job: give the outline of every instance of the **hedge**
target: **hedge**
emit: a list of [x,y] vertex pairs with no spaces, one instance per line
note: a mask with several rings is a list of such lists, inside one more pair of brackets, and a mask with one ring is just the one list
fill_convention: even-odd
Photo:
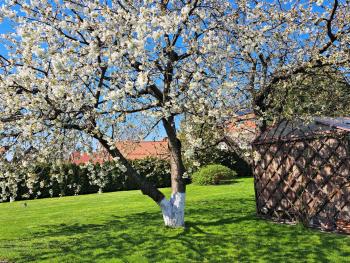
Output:
[[[16,200],[40,198],[77,195],[101,192],[107,192],[127,190],[136,190],[140,188],[123,172],[121,171],[115,163],[111,162],[102,165],[98,164],[94,165],[94,172],[92,176],[87,167],[67,163],[57,166],[50,164],[37,164],[33,173],[24,175],[22,180],[18,182],[18,187]],[[147,159],[131,161],[133,166],[141,175],[158,187],[168,187],[171,185],[170,168],[168,161],[159,159],[150,158]],[[107,171],[106,173],[100,174],[101,169]]]

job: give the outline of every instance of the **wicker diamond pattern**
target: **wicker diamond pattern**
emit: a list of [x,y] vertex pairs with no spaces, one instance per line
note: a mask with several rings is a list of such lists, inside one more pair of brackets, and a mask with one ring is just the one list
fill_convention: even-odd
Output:
[[301,222],[307,226],[319,228],[329,231],[336,231],[350,234],[350,146],[348,133],[334,133],[287,140],[273,140],[256,143],[252,146],[256,156],[253,167],[257,212],[259,216],[282,222],[292,223]]

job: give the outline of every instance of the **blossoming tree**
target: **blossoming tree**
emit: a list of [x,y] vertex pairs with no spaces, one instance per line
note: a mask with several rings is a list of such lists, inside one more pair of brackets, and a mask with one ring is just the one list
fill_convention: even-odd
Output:
[[[237,14],[236,20],[231,20],[230,28],[232,47],[231,56],[232,69],[240,85],[249,95],[255,113],[263,120],[261,128],[266,129],[266,115],[276,102],[274,96],[279,97],[278,93],[282,86],[286,92],[300,93],[300,97],[307,92],[302,90],[287,88],[296,85],[304,84],[302,79],[315,79],[315,71],[324,73],[324,79],[331,68],[349,78],[350,70],[350,1],[336,0],[328,1],[324,0],[312,1],[298,1],[240,1],[236,6]],[[339,98],[335,97],[328,98],[336,103]],[[303,105],[303,107],[312,107],[312,105]],[[283,95],[279,98],[283,101]],[[332,89],[332,85],[327,88]]]
[[[190,1],[159,0],[133,1],[113,0],[109,1],[85,0],[71,1],[8,0],[0,11],[1,18],[12,24],[15,32],[2,35],[1,41],[8,51],[0,56],[0,91],[0,141],[6,152],[1,158],[1,171],[4,184],[15,191],[14,183],[19,180],[17,170],[25,169],[37,160],[60,160],[73,148],[95,139],[109,153],[139,186],[143,194],[147,195],[160,205],[166,226],[180,226],[184,225],[185,189],[181,145],[177,132],[176,118],[184,116],[195,123],[205,122],[214,123],[223,122],[236,113],[252,105],[262,109],[273,83],[283,80],[303,71],[308,67],[333,64],[344,69],[349,64],[349,6],[346,1],[318,8],[314,1],[270,1],[260,4],[255,1],[194,0]],[[169,201],[154,185],[149,183],[137,173],[116,146],[116,141],[137,128],[145,135],[158,125],[162,125],[168,137],[171,164],[172,194]],[[191,124],[187,121],[186,135],[191,136]],[[190,140],[194,147],[200,144],[200,138]]]
[[[25,1],[8,1],[1,9],[2,18],[12,22],[15,32],[3,35],[1,40],[9,53],[1,55],[1,74],[0,78],[1,100],[1,143],[7,150],[7,157],[3,157],[3,168],[9,181],[16,181],[16,169],[24,168],[37,160],[55,160],[61,158],[72,148],[93,138],[110,154],[139,186],[143,194],[147,195],[160,205],[166,226],[180,226],[184,225],[185,185],[183,180],[184,170],[180,142],[178,138],[175,118],[185,113],[202,118],[206,116],[222,116],[227,90],[233,96],[225,60],[227,43],[224,39],[223,23],[229,3],[222,1],[209,1],[205,0],[187,1]],[[119,136],[136,126],[145,132],[160,123],[168,136],[172,179],[172,194],[169,200],[155,187],[137,173],[115,145]],[[10,162],[4,160],[10,155],[15,159]]]

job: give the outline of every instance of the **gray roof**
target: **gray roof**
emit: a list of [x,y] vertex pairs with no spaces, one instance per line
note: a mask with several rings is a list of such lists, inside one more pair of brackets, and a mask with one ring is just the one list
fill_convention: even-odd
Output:
[[320,118],[315,118],[315,122],[318,123],[334,128],[347,131],[350,131],[350,117],[340,117],[336,118],[322,117],[323,118],[318,117]]
[[338,133],[345,133],[350,132],[350,118],[348,117],[337,118],[325,117],[315,117],[308,121],[297,120],[289,121],[285,120],[276,125],[270,127],[264,132],[255,139],[254,144],[259,144],[267,142],[284,141],[296,140],[303,138],[313,137],[317,135],[324,135]]

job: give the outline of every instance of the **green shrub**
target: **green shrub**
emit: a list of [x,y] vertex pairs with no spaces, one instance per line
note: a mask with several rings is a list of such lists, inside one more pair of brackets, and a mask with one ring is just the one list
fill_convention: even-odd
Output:
[[225,166],[217,164],[211,164],[213,165],[208,165],[204,167],[203,167],[192,175],[192,181],[194,184],[203,185],[214,185],[219,184],[222,180],[226,180],[231,179],[235,176],[236,176],[236,172]]
[[193,161],[199,162],[201,166],[204,166],[212,164],[220,164],[229,168],[233,170],[237,173],[237,177],[247,177],[252,176],[252,169],[250,165],[242,158],[236,153],[232,151],[224,149],[219,149],[216,147],[210,147],[206,149],[196,152],[194,156],[190,159],[185,159],[185,164],[188,171],[195,172],[200,168],[193,165]]

